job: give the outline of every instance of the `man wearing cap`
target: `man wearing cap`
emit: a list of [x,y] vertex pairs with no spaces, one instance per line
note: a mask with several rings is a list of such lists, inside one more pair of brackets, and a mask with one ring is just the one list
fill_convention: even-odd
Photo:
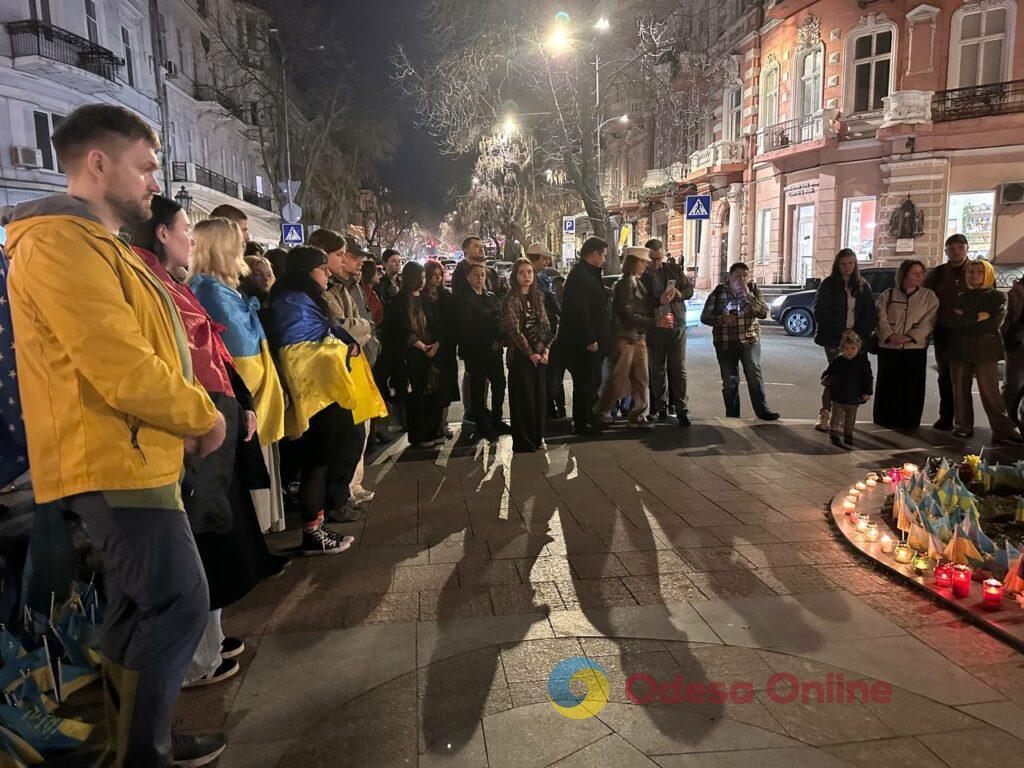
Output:
[[965,266],[967,262],[968,242],[964,234],[956,233],[945,240],[945,252],[947,262],[936,267],[929,273],[924,282],[924,287],[931,289],[939,298],[939,309],[933,336],[938,374],[939,396],[939,418],[932,427],[938,430],[948,431],[953,429],[954,405],[953,383],[947,353],[955,318],[954,311],[956,298],[965,288]]
[[553,262],[554,256],[542,243],[534,242],[527,247],[526,256],[534,266],[535,282],[543,298],[545,310],[550,324],[553,341],[549,351],[549,362],[546,370],[548,402],[546,406],[548,418],[561,419],[565,417],[565,396],[563,383],[565,370],[565,365],[561,361],[557,343],[557,334],[561,311],[561,305],[555,290],[552,277],[544,272]]
[[615,341],[608,374],[602,383],[595,412],[598,416],[608,413],[619,399],[630,395],[632,401],[628,415],[630,427],[649,429],[652,425],[646,414],[648,401],[649,377],[646,334],[655,327],[667,329],[672,327],[672,321],[666,314],[656,319],[650,311],[644,286],[641,277],[651,261],[649,248],[643,247],[628,247],[623,250],[624,261],[622,277],[614,284],[612,300],[612,318]]
[[[652,239],[645,243],[650,252],[651,263],[641,279],[646,292],[649,313],[656,317],[672,317],[672,325],[668,328],[653,328],[647,332],[651,395],[650,414],[660,421],[666,420],[668,404],[673,405],[680,428],[690,426],[687,395],[687,378],[685,365],[686,347],[686,300],[693,296],[693,288],[682,269],[664,258],[664,247],[661,240]],[[668,383],[669,397],[666,396],[666,378]]]

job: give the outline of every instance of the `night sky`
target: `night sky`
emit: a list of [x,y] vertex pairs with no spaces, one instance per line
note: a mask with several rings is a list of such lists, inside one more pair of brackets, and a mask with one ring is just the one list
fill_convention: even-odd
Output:
[[401,139],[393,161],[379,170],[383,180],[394,193],[397,201],[412,210],[423,225],[432,229],[449,207],[445,193],[454,184],[465,179],[471,171],[473,158],[456,158],[440,155],[431,137],[415,127],[409,105],[394,92],[390,77],[392,70],[389,58],[395,44],[399,42],[408,48],[416,61],[421,60],[428,52],[420,29],[419,0],[318,0],[343,13],[349,24],[345,48],[351,50],[358,81],[355,85],[361,89],[360,104],[377,106],[396,120]]

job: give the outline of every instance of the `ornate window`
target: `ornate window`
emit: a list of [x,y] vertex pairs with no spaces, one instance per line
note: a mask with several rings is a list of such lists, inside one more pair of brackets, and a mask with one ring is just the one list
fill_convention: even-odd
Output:
[[883,101],[894,89],[895,69],[893,65],[897,32],[896,26],[883,17],[877,17],[873,14],[852,30],[847,39],[845,94],[848,114],[882,111]]
[[824,52],[820,46],[802,52],[798,60],[799,91],[798,95],[800,116],[805,116],[817,113],[822,107],[822,76]]
[[770,54],[760,75],[761,94],[760,98],[759,123],[762,128],[777,124],[779,115],[779,90],[780,72],[778,62]]
[[742,135],[742,85],[737,85],[726,89],[724,105],[724,138],[731,140],[738,140]]
[[951,43],[948,82],[950,88],[961,88],[1007,81],[1010,77],[1016,4],[1002,0],[969,3],[956,10],[951,23]]

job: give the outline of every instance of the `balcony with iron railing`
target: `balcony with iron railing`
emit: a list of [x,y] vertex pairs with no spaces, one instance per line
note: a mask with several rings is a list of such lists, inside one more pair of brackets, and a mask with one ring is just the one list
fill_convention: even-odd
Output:
[[757,154],[767,154],[791,148],[800,148],[802,144],[809,148],[812,142],[817,142],[833,135],[834,110],[823,110],[825,111],[788,120],[768,126],[760,130],[757,135]]
[[244,123],[249,124],[253,121],[250,111],[234,100],[231,96],[220,89],[210,84],[195,82],[194,87],[194,96],[197,101],[216,103],[234,117]]
[[931,117],[934,122],[942,122],[1024,112],[1024,80],[1004,82],[939,91],[934,94],[931,109]]
[[244,186],[215,172],[200,165],[188,162],[173,162],[172,167],[172,182],[191,182],[234,198],[243,200],[248,203],[271,212],[273,208],[271,198],[253,189]]
[[246,202],[269,211],[272,211],[272,202],[270,197],[260,193],[256,190],[242,186],[242,199]]
[[[36,20],[7,22],[6,27],[11,39],[11,50],[15,65],[19,66],[19,59],[29,59],[35,57],[46,62],[54,62],[95,76],[111,83],[117,83],[120,70],[125,62],[109,50],[67,30]],[[42,66],[42,70],[52,74],[61,74],[58,70],[51,71],[49,66]],[[77,81],[69,84],[80,85]]]

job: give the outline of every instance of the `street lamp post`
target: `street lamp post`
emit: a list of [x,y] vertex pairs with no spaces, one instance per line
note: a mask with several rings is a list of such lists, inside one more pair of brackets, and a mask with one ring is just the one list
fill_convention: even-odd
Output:
[[293,203],[291,153],[290,146],[290,132],[287,87],[287,65],[286,54],[281,39],[279,29],[275,27],[270,27],[269,32],[276,35],[279,60],[281,65],[282,99],[283,121],[285,148],[286,176],[285,191],[289,208]]

